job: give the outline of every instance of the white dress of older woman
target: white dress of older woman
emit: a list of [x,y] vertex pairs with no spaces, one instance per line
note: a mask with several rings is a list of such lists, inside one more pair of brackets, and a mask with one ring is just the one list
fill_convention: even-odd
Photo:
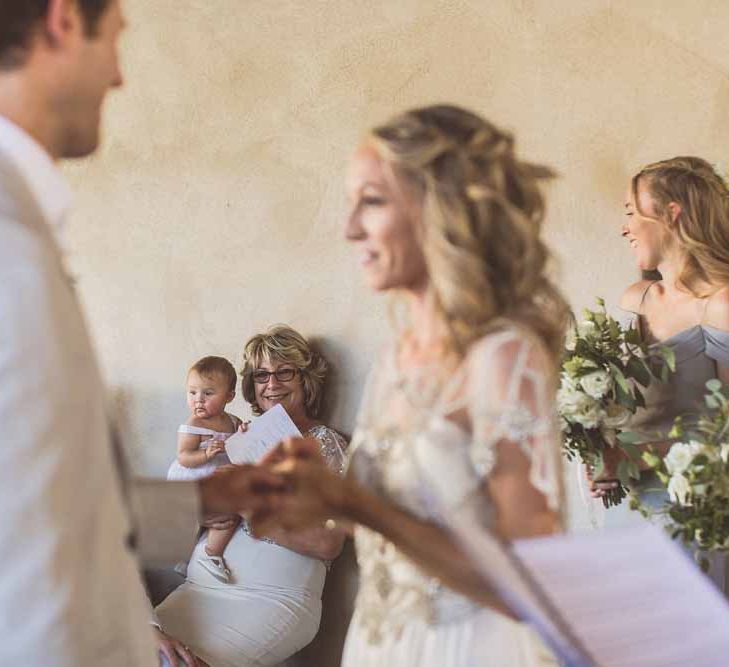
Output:
[[[449,377],[443,377],[438,366],[428,366],[406,375],[398,369],[394,350],[386,353],[372,374],[351,446],[350,470],[362,484],[418,517],[444,526],[465,509],[479,520],[471,524],[474,531],[488,529],[494,511],[483,491],[483,483],[497,464],[496,445],[505,439],[525,452],[531,461],[530,482],[546,497],[551,508],[559,509],[561,494],[559,453],[554,420],[552,384],[542,371],[529,363],[532,338],[513,326],[483,338],[474,345],[461,367]],[[344,667],[538,667],[558,664],[532,630],[441,585],[438,580],[428,576],[381,535],[359,525],[354,534],[360,573],[360,588],[345,647]],[[466,413],[472,430],[468,433],[450,417]]]
[[[226,548],[225,557],[232,574],[232,583],[223,584],[199,564],[206,536],[198,542],[189,564],[186,581],[156,608],[156,613],[163,630],[183,642],[199,657],[213,667],[250,667],[262,665],[276,665],[311,642],[318,630],[321,614],[321,598],[327,567],[324,561],[302,555],[268,540],[254,539],[244,522]],[[338,433],[325,426],[317,425],[304,435],[319,439],[322,454],[330,467],[340,472],[343,468],[346,443]]]

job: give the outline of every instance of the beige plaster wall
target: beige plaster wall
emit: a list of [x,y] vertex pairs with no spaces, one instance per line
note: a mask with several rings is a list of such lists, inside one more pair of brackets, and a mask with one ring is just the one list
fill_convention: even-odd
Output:
[[561,259],[561,283],[575,307],[587,306],[598,293],[614,304],[623,286],[636,276],[629,252],[618,235],[624,190],[630,173],[644,162],[681,153],[697,153],[720,163],[729,153],[729,8],[724,0],[467,0],[127,0],[130,25],[123,51],[128,84],[108,101],[105,145],[96,158],[67,168],[79,195],[70,239],[83,298],[127,439],[141,471],[162,475],[174,454],[176,426],[186,418],[183,384],[186,367],[202,354],[221,354],[236,360],[245,338],[273,322],[288,322],[308,335],[322,338],[336,369],[336,402],[330,423],[349,432],[368,364],[388,333],[386,300],[367,293],[339,229],[344,210],[342,171],[348,154],[365,128],[403,108],[442,100],[470,106],[518,133],[522,154],[554,165],[563,176],[552,188],[547,236]]

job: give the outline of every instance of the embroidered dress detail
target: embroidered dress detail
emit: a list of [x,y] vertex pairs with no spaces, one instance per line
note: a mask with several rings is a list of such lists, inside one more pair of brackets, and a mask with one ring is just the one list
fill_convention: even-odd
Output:
[[[561,507],[561,472],[555,411],[551,400],[554,378],[534,360],[545,358],[535,353],[535,341],[515,326],[490,335],[474,344],[462,363],[445,377],[439,377],[433,368],[418,369],[411,376],[398,369],[394,352],[388,352],[369,378],[349,456],[349,471],[364,485],[420,519],[446,526],[450,515],[466,504],[476,507],[483,526],[474,526],[474,530],[486,528],[493,522],[493,510],[483,485],[496,465],[500,443],[519,447],[531,461],[530,480],[555,510]],[[389,645],[417,622],[428,628],[450,628],[486,613],[483,608],[427,575],[383,536],[359,526],[354,530],[361,581],[351,633],[351,645]],[[344,664],[349,667],[361,653],[352,650]]]

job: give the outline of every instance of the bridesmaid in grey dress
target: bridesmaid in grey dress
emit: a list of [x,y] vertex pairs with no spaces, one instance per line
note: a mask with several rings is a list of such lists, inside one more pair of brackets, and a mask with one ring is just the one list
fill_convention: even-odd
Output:
[[[648,433],[668,433],[676,416],[696,413],[702,406],[706,381],[713,378],[729,383],[729,191],[726,184],[706,161],[693,157],[679,157],[649,165],[632,178],[625,206],[626,221],[620,232],[629,242],[641,271],[659,270],[660,280],[642,280],[629,287],[622,297],[621,307],[632,316],[645,339],[671,347],[676,354],[676,371],[666,384],[651,386],[646,393],[646,409],[638,413],[629,427]],[[643,503],[658,509],[668,497],[652,473],[644,471],[635,487]],[[630,512],[625,504],[606,513],[606,527],[642,520],[640,513]],[[714,557],[709,575],[721,589],[725,589],[725,558]],[[593,495],[599,498],[611,484],[597,481],[592,484]],[[669,443],[658,442],[654,445],[662,455],[668,451]],[[618,461],[610,461],[605,477],[611,476]]]

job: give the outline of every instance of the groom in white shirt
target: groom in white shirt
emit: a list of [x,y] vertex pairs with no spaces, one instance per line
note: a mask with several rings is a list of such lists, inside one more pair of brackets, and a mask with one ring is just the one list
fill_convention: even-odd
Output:
[[[119,0],[0,0],[0,422],[2,429],[0,472],[0,665],[27,667],[153,667],[159,663],[134,547],[145,564],[171,563],[190,554],[199,512],[231,512],[254,507],[253,485],[276,484],[264,471],[247,466],[229,470],[199,484],[130,479],[126,474],[121,453],[112,443],[104,407],[104,390],[73,286],[63,267],[64,223],[71,204],[71,193],[55,164],[58,159],[84,157],[97,149],[102,105],[108,91],[122,84],[116,44],[125,25]],[[179,656],[192,663],[183,646]]]

